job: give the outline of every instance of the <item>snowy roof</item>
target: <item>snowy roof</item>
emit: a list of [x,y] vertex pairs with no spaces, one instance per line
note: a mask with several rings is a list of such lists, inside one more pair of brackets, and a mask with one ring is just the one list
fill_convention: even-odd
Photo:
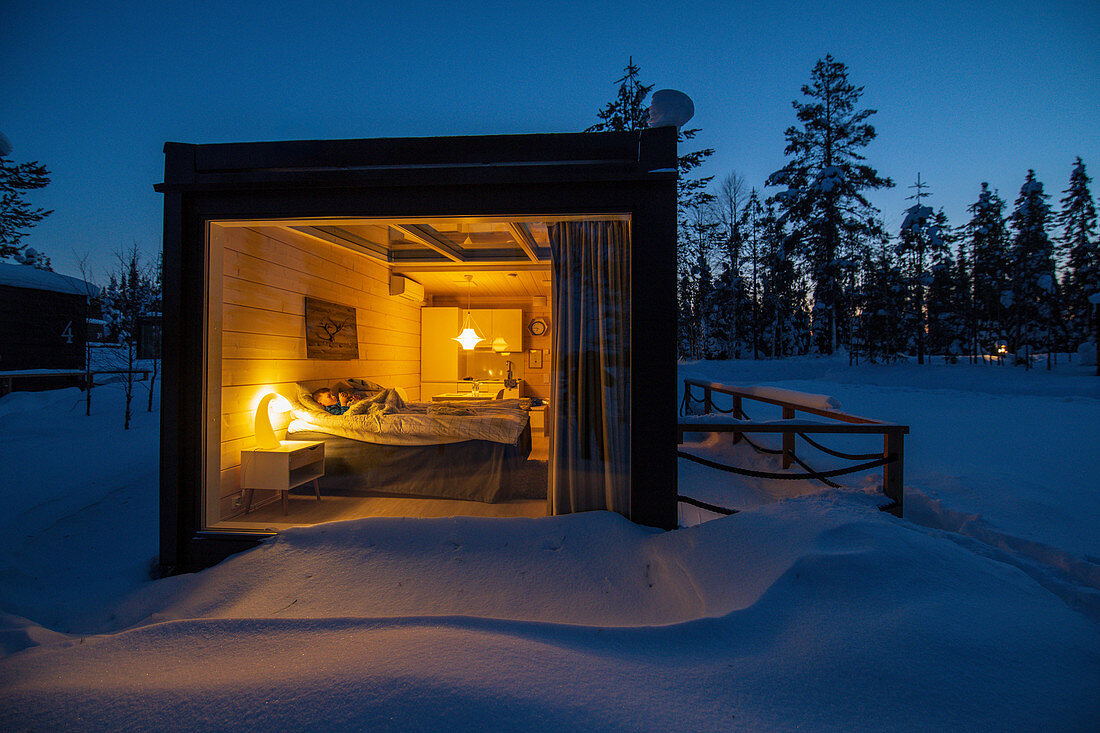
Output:
[[68,276],[27,265],[0,263],[0,285],[4,285],[23,288],[93,296],[98,294],[99,288],[78,278]]

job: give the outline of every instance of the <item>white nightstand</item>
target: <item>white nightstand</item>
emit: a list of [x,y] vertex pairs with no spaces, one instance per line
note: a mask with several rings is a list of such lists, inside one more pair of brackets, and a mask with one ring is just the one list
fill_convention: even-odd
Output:
[[241,488],[248,491],[244,513],[249,513],[254,489],[276,490],[282,492],[282,502],[284,514],[288,511],[288,490],[312,481],[317,500],[321,500],[317,479],[324,475],[324,441],[283,441],[277,449],[250,449],[242,451],[241,462]]
[[544,436],[549,434],[549,426],[546,417],[546,404],[538,406],[534,406],[529,409],[530,426],[533,430],[542,430]]

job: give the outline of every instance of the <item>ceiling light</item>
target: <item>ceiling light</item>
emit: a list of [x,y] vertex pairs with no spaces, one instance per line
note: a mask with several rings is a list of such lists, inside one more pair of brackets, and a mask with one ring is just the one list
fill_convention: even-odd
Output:
[[473,350],[478,343],[484,340],[478,333],[470,309],[470,289],[472,286],[473,275],[465,275],[468,293],[466,314],[463,320],[462,329],[459,335],[453,339],[459,343],[464,350]]

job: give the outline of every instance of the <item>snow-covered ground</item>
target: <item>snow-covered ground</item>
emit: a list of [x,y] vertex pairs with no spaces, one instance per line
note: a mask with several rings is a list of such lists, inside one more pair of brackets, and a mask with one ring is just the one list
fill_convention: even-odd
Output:
[[[986,366],[849,366],[835,359],[684,364],[680,371],[731,384],[761,384],[833,396],[847,412],[906,423],[906,519],[878,512],[872,477],[853,480],[849,490],[823,490],[798,482],[766,487],[681,460],[680,491],[743,511],[668,533],[645,529],[606,512],[541,519],[360,520],[293,530],[202,573],[149,581],[156,550],[156,415],[137,410],[135,429],[123,434],[118,391],[101,388],[89,419],[77,392],[17,393],[0,399],[0,500],[0,729],[13,729],[637,729],[727,730],[844,729],[1093,730],[1100,711],[1100,501],[1095,494],[1100,380],[1073,364],[1048,372]],[[713,440],[691,440],[688,450],[765,466],[763,458]],[[711,515],[685,510],[688,524]]]

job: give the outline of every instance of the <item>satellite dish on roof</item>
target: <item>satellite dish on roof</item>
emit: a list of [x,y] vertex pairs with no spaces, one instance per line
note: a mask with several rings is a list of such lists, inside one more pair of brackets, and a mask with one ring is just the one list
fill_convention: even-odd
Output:
[[663,89],[653,93],[651,99],[648,126],[653,127],[673,126],[679,129],[694,116],[694,105],[690,97],[680,91],[669,89]]
[[6,156],[10,154],[12,147],[11,143],[7,137],[0,131],[0,156]]

